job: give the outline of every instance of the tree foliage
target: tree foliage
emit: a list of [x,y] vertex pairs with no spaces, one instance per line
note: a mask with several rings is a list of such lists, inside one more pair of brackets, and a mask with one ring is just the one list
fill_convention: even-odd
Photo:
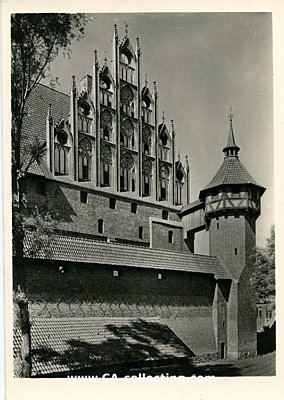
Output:
[[11,16],[11,52],[12,56],[11,63],[11,96],[12,100],[11,104],[12,114],[12,134],[13,164],[19,173],[22,173],[21,168],[20,144],[22,127],[26,102],[31,92],[36,85],[45,75],[48,66],[54,59],[57,55],[60,49],[68,50],[72,40],[76,38],[79,39],[84,35],[84,27],[87,21],[86,14],[15,14]]
[[268,302],[274,299],[275,293],[275,231],[274,227],[272,227],[270,236],[267,240],[266,248],[256,248],[256,256],[253,268],[251,282],[255,290],[257,301],[263,303]]

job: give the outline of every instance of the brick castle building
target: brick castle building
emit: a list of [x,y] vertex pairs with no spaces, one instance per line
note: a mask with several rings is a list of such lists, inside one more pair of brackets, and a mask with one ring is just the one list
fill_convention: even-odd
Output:
[[[211,359],[228,357],[237,358],[256,354],[256,306],[249,282],[250,270],[250,256],[255,245],[255,222],[260,213],[260,199],[265,189],[252,178],[240,161],[234,136],[231,116],[227,143],[223,150],[225,159],[209,184],[200,191],[199,199],[190,203],[190,188],[189,165],[176,156],[176,135],[173,120],[168,124],[161,112],[156,84],[150,89],[147,81],[142,84],[142,57],[138,38],[134,49],[128,34],[120,41],[115,26],[113,37],[113,60],[111,68],[106,61],[100,65],[95,51],[92,76],[83,77],[78,88],[73,76],[69,95],[39,84],[28,98],[22,141],[23,153],[37,139],[39,143],[46,143],[46,155],[30,167],[26,180],[26,191],[30,213],[36,207],[43,213],[57,214],[56,228],[52,236],[42,235],[44,245],[36,247],[33,216],[27,214],[25,243],[26,265],[26,284],[31,322],[33,376],[63,376],[69,372],[90,371],[101,366],[194,357]],[[194,238],[196,231],[209,230],[210,256],[194,254]]]

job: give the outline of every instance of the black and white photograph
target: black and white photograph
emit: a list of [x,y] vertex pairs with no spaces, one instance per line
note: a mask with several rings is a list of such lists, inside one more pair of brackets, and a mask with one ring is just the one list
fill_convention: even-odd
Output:
[[[13,12],[9,13],[10,57],[5,62],[10,68],[10,149],[3,147],[10,160],[10,210],[5,222],[9,235],[11,254],[5,261],[5,270],[10,270],[9,314],[12,319],[10,359],[13,379],[19,382],[68,382],[84,380],[112,385],[114,380],[194,385],[206,383],[207,389],[226,378],[237,383],[239,377],[276,377],[276,335],[275,244],[273,50],[273,13],[269,11],[165,12],[162,8],[157,12],[70,12],[45,11]],[[191,397],[200,400],[212,397]]]

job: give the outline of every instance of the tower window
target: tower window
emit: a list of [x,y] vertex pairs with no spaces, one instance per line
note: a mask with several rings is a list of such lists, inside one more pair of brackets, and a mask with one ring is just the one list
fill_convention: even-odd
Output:
[[143,239],[143,228],[141,225],[139,228],[139,239]]
[[131,203],[131,213],[135,213],[136,215],[137,211],[137,204],[135,203]]
[[173,243],[173,231],[169,231],[168,234],[168,241],[169,243]]
[[119,275],[119,274],[118,270],[113,270],[113,277],[118,277]]
[[168,218],[169,214],[167,210],[162,210],[162,219],[167,220],[168,220]]
[[235,249],[235,255],[239,254],[238,253],[238,249],[236,247]]
[[163,279],[163,275],[160,273],[159,272],[157,276],[158,280],[162,280]]
[[116,199],[113,198],[109,198],[109,208],[114,209],[116,209]]
[[217,221],[217,230],[219,230],[219,223]]
[[101,219],[99,219],[98,222],[98,232],[100,233],[104,233],[104,221]]
[[81,191],[80,194],[80,199],[81,203],[87,203],[88,201],[88,192],[84,191]]

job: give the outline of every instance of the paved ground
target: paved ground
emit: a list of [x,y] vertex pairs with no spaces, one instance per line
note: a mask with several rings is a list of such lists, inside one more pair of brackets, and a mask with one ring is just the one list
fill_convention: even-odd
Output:
[[210,362],[196,365],[196,374],[204,375],[225,376],[276,376],[276,352],[271,353],[251,358],[239,360],[230,360],[226,359],[213,362]]

